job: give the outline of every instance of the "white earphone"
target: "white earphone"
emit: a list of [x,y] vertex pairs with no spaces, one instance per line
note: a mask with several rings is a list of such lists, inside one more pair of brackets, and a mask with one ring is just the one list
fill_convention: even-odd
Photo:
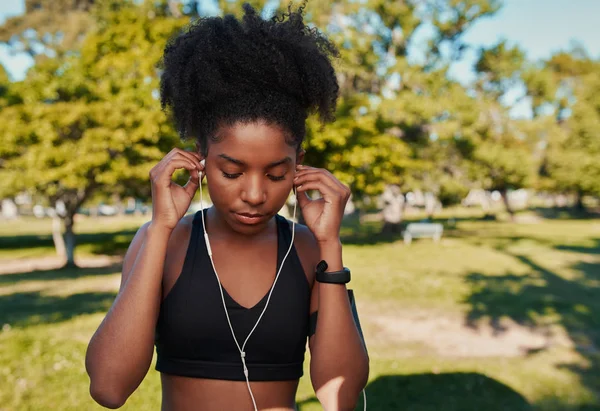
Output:
[[[268,295],[267,300],[263,309],[254,326],[249,333],[241,347],[235,335],[227,309],[224,297],[223,289],[212,256],[212,252],[204,218],[202,188],[202,174],[199,174],[199,181],[200,200],[202,223],[205,241],[208,253],[218,284],[225,313],[232,336],[239,352],[248,389],[255,411],[259,411],[249,382],[249,373],[245,359],[246,356],[245,349],[246,344],[262,318],[268,306],[271,296],[283,267],[286,260],[294,244],[296,211],[298,202],[296,188],[293,189],[295,198],[293,215],[292,220],[292,235],[289,248],[284,256]],[[364,410],[367,410],[366,394],[363,389],[364,405]],[[205,166],[204,158],[200,163]]]

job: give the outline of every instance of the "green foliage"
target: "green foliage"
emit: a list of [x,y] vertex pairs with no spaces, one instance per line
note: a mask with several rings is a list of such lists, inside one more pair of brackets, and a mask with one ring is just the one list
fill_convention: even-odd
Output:
[[536,175],[536,162],[533,153],[533,145],[527,131],[527,123],[510,118],[509,112],[511,107],[502,103],[502,98],[516,85],[525,69],[525,54],[516,46],[508,46],[504,40],[488,48],[481,50],[480,56],[475,66],[478,78],[474,86],[474,90],[479,99],[478,109],[479,117],[476,128],[477,132],[473,139],[473,149],[469,158],[471,177],[478,186],[488,190],[498,190],[502,193],[509,211],[511,211],[506,194],[508,190],[529,187],[534,184]]
[[575,92],[576,101],[571,108],[571,114],[564,124],[565,129],[562,139],[554,139],[549,145],[546,162],[546,171],[552,178],[556,189],[575,192],[581,195],[588,194],[599,196],[600,191],[600,137],[600,82],[595,72],[581,77],[581,84]]
[[525,60],[524,52],[516,46],[511,47],[507,45],[506,41],[502,41],[487,49],[482,50],[480,57],[475,66],[475,70],[480,74],[481,87],[496,99],[503,95],[510,87],[514,85],[519,73],[523,67]]
[[397,136],[383,129],[376,113],[361,110],[360,99],[356,98],[341,99],[338,112],[338,119],[334,124],[323,129],[315,120],[309,122],[307,140],[305,145],[307,161],[313,166],[326,168],[337,175],[344,183],[348,184],[356,198],[371,197],[381,193],[387,184],[401,184],[401,175],[410,166],[409,149],[406,143]]
[[8,74],[3,66],[0,63],[0,108],[5,105],[6,105],[6,100],[5,100],[7,92],[8,92],[9,84],[9,79]]
[[77,52],[59,55],[55,58],[40,58],[22,83],[13,85],[21,100],[0,111],[0,121],[8,125],[0,145],[0,197],[11,196],[21,192],[30,192],[36,200],[52,205],[60,200],[66,205],[65,226],[67,233],[72,232],[73,216],[77,209],[93,195],[104,194],[136,195],[149,198],[148,170],[169,150],[178,143],[178,138],[155,96],[158,89],[158,73],[156,67],[168,38],[190,20],[187,16],[173,17],[166,2],[148,2],[144,3],[107,1],[100,3],[93,13],[96,24],[88,33]]
[[9,107],[0,114],[4,121],[12,126],[5,133],[0,152],[5,161],[0,172],[2,182],[0,187],[1,195],[6,196],[27,190],[54,203],[57,199],[68,200],[68,205],[76,209],[96,190],[104,190],[112,193],[139,192],[148,194],[147,174],[152,164],[160,159],[165,151],[177,143],[177,139],[153,94],[159,85],[155,65],[159,61],[167,38],[187,22],[187,18],[175,19],[149,4],[139,6],[124,2],[115,11],[113,6],[98,9],[99,25],[84,39],[79,56],[60,59],[48,59],[35,66],[21,86],[21,94],[25,104]]
[[558,52],[540,66],[530,68],[524,79],[529,94],[533,100],[536,117],[542,121],[548,120],[545,128],[537,132],[541,145],[539,156],[541,160],[540,172],[542,177],[541,188],[556,192],[573,192],[580,196],[588,194],[598,196],[600,192],[600,167],[597,162],[600,157],[600,81],[597,74],[600,67],[600,62],[592,59],[581,49],[575,48],[568,52]]
[[[497,0],[366,1],[362,2],[313,0],[306,5],[306,20],[322,29],[338,45],[341,55],[336,64],[341,95],[335,123],[322,129],[311,117],[306,140],[307,162],[328,169],[351,187],[358,205],[365,204],[392,183],[405,191],[417,189],[435,192],[447,204],[455,203],[472,186],[503,190],[527,187],[591,194],[599,193],[597,164],[599,111],[597,71],[599,64],[578,48],[556,54],[547,61],[531,65],[521,49],[504,41],[479,51],[476,83],[466,87],[449,78],[449,67],[467,48],[461,37],[477,20],[494,14],[502,4]],[[27,51],[37,59],[22,83],[9,83],[5,71],[0,71],[0,120],[7,125],[0,147],[0,195],[9,196],[25,189],[49,204],[61,198],[72,212],[89,198],[133,194],[148,198],[147,170],[168,150],[179,143],[168,119],[160,110],[157,99],[158,79],[157,65],[167,39],[194,17],[194,5],[169,1],[55,1],[28,1],[25,15],[9,19],[0,29],[0,38],[15,51]],[[514,120],[503,97],[520,82],[526,86],[536,118],[530,120]],[[225,0],[214,2],[222,13],[241,14],[242,0]],[[258,0],[251,4],[259,10],[276,4]],[[424,41],[414,35],[425,26],[430,34]],[[410,48],[419,48],[419,58],[408,58]],[[286,11],[287,4],[279,3],[280,11]]]
[[[477,19],[494,13],[499,8],[499,2],[486,0],[470,1],[430,1],[423,3],[414,1],[396,2],[373,0],[361,3],[346,1],[335,2],[329,10],[324,10],[319,3],[315,6],[309,3],[307,9],[315,21],[322,27],[328,27],[327,34],[340,46],[339,77],[342,100],[338,114],[338,121],[322,132],[312,126],[307,145],[307,159],[333,171],[344,181],[350,185],[356,198],[377,196],[389,184],[399,185],[404,191],[420,188],[440,193],[442,180],[466,181],[464,155],[465,143],[476,134],[475,126],[477,119],[476,104],[463,87],[447,78],[449,63],[457,58],[464,47],[460,37]],[[412,61],[408,59],[408,50],[414,41],[415,31],[424,26],[433,26],[434,33],[423,49],[424,61]],[[444,48],[454,50],[448,55],[442,52]]]
[[95,0],[25,0],[25,14],[8,18],[0,28],[0,42],[7,44],[14,52],[24,52],[33,57],[48,55],[60,55],[77,48],[83,35],[89,31],[94,22],[90,15],[90,11],[94,4]]

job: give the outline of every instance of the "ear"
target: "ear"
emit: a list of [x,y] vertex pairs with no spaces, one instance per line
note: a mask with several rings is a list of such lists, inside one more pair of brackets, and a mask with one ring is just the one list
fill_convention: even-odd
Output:
[[296,165],[302,164],[303,163],[306,151],[303,149],[299,149],[296,158]]

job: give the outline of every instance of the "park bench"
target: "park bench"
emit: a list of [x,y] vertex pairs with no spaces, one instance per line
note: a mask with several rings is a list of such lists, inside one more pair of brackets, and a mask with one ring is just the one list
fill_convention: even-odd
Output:
[[443,225],[438,223],[427,223],[423,222],[419,223],[409,223],[403,233],[404,244],[410,244],[413,238],[432,238],[435,242],[439,241],[442,235],[443,231]]

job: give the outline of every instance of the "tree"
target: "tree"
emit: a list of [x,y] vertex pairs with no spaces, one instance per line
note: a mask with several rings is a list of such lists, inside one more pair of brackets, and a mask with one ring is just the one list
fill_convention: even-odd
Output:
[[6,96],[8,92],[9,86],[9,78],[7,73],[4,67],[0,64],[0,108],[8,103],[6,101]]
[[0,197],[25,191],[54,206],[60,201],[64,204],[64,212],[60,217],[64,223],[67,265],[74,265],[75,234],[73,229],[76,210],[96,192],[149,195],[148,170],[179,140],[157,101],[158,78],[156,66],[168,38],[189,21],[189,17],[173,18],[168,3],[147,2],[142,4],[114,1],[105,3],[95,11],[96,28],[90,32],[75,55],[39,61],[19,86],[22,103],[5,108],[0,114],[0,121],[7,125],[0,152],[3,161],[0,167]]
[[535,120],[547,124],[539,134],[541,188],[551,192],[572,193],[576,195],[578,209],[584,209],[583,198],[586,195],[600,196],[600,169],[597,164],[600,157],[600,140],[598,136],[600,132],[600,82],[597,77],[597,73],[600,68],[600,62],[591,59],[582,48],[576,46],[567,52],[558,52],[545,61],[531,66],[523,76],[527,89],[528,95],[532,98]]
[[9,46],[13,52],[25,52],[33,58],[41,54],[46,54],[54,57],[67,51],[76,49],[82,38],[90,29],[94,22],[90,12],[95,2],[94,0],[25,0],[25,14],[9,18],[0,28],[0,41]]
[[[387,185],[398,185],[404,192],[414,189],[425,189],[438,194],[461,191],[451,181],[466,181],[468,177],[462,155],[474,130],[477,117],[473,115],[473,100],[461,86],[447,77],[449,63],[457,59],[466,48],[461,39],[462,34],[477,20],[495,13],[501,2],[492,0],[400,1],[369,0],[364,2],[336,1],[325,7],[323,2],[309,3],[307,8],[312,20],[320,27],[327,27],[327,33],[340,48],[341,56],[338,67],[341,98],[338,121],[322,132],[312,126],[307,143],[307,159],[335,171],[340,179],[350,185],[355,197],[364,203],[383,192]],[[434,30],[425,44],[418,44],[417,32],[424,27]],[[410,48],[422,50],[420,59],[409,58]]]
[[482,49],[475,68],[479,78],[473,87],[479,98],[480,122],[471,157],[473,178],[486,190],[498,190],[501,194],[508,212],[513,216],[513,210],[509,202],[508,191],[532,186],[535,174],[535,165],[529,137],[525,131],[527,120],[519,121],[511,118],[509,111],[511,106],[502,100],[520,82],[520,76],[525,64],[525,54],[516,46],[510,46],[503,40],[487,49]]

